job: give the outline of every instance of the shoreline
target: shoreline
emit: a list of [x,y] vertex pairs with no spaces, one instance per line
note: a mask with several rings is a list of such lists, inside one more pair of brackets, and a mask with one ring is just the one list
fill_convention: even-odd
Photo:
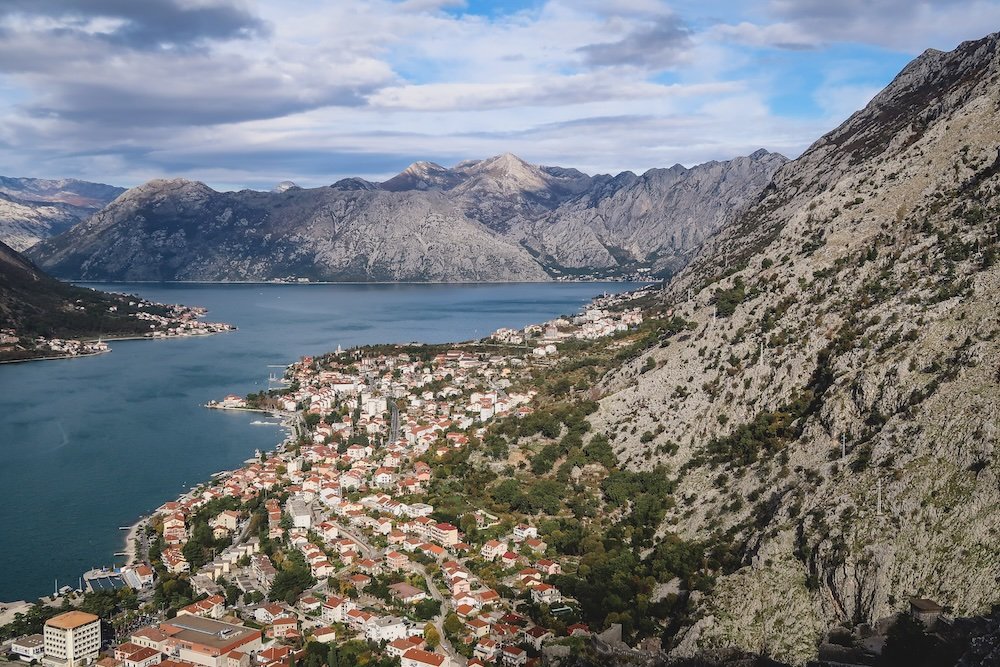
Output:
[[0,360],[0,364],[6,364],[23,363],[37,361],[75,359],[89,357],[110,353],[111,349],[85,353],[81,354],[52,356],[34,357],[22,359]]
[[123,551],[125,554],[123,565],[127,566],[137,561],[138,555],[135,544],[140,532],[144,528],[150,517],[143,515],[137,521],[130,525],[125,537],[125,542]]
[[[211,409],[265,414],[280,420],[280,428],[285,432],[283,437],[276,437],[274,446],[275,450],[280,452],[302,422],[300,413],[281,410],[231,406],[207,403],[199,407]],[[156,513],[156,510],[140,516],[126,531],[122,552],[123,556],[112,554],[111,565],[116,571],[127,565],[146,561],[139,561],[136,546],[136,539]],[[594,283],[630,282],[640,284],[635,288],[624,292],[638,292],[655,283],[624,280],[580,280],[576,281],[531,281],[491,283],[433,283],[425,282],[403,283],[396,282],[384,283],[351,283],[360,285],[379,284],[439,285],[444,284],[470,285],[525,284]],[[103,340],[165,340],[173,338],[189,338],[238,331],[237,327],[233,326],[228,329],[203,333],[156,337],[144,336],[102,337]],[[211,474],[204,480],[177,496],[174,500],[181,501],[191,497],[195,489],[208,481],[229,476],[235,471],[229,470]],[[96,355],[112,351],[108,350],[80,355],[53,357],[48,359],[61,359]],[[464,341],[450,341],[436,344],[463,345],[476,344],[476,340]],[[219,285],[248,283],[208,283],[197,281],[185,284]],[[0,602],[0,608],[23,603],[19,601],[10,603]],[[0,363],[44,360],[44,358],[34,358]],[[166,281],[148,281],[148,284],[173,284]],[[337,282],[333,283],[306,283],[305,285],[333,284],[348,284]],[[295,284],[266,282],[250,284]],[[519,347],[502,344],[497,347]],[[129,281],[129,283],[138,283],[143,281]],[[120,557],[124,562],[118,564]],[[296,362],[290,362],[286,368]],[[29,607],[35,603],[27,603]]]
[[[192,338],[206,337],[238,331],[238,327],[232,326],[232,328],[219,331],[163,336],[144,335],[140,336],[103,336],[96,338],[89,338],[73,339],[82,342],[92,342],[100,340],[107,341],[159,341]],[[110,349],[79,354],[36,357],[21,359],[0,360],[0,364],[9,364],[39,361],[74,359],[108,354],[114,350]]]

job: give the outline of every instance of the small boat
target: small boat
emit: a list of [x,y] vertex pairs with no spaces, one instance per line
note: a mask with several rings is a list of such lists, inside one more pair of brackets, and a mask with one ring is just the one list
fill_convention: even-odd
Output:
[[272,422],[256,420],[249,423],[252,425],[265,426],[281,426],[281,424],[277,422]]

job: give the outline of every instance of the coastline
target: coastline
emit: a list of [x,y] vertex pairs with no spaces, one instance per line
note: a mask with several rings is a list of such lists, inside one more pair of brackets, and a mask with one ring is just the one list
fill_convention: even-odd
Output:
[[[150,335],[134,336],[104,336],[97,338],[86,338],[76,339],[82,342],[92,342],[100,340],[107,341],[123,341],[144,340],[157,341],[212,336],[237,331],[238,327],[232,326],[226,330],[164,336],[154,336]],[[110,353],[113,349],[109,349],[79,354],[35,357],[20,359],[0,360],[0,364],[24,363],[38,361],[73,359],[96,356]]]
[[[276,418],[281,422],[281,431],[285,431],[284,435],[276,435],[272,446],[280,452],[288,437],[305,425],[300,414],[281,410],[202,404],[206,408],[251,413],[259,413]],[[147,512],[140,516],[125,530],[123,522],[121,532],[125,533],[122,548],[118,553],[125,556],[109,554],[111,558],[109,564],[116,569],[122,566],[138,562],[138,558],[142,555],[136,547],[136,538],[140,536],[152,517],[154,512]],[[105,337],[104,340],[161,340],[169,337],[136,336],[119,338]],[[197,334],[188,334],[169,338],[182,338],[211,335],[236,330],[235,326],[233,329]],[[206,476],[199,484],[225,474],[232,474],[232,470]],[[191,495],[193,487],[175,499],[182,499]],[[474,342],[471,340],[455,341],[455,344]],[[167,502],[176,498],[162,498],[161,501]],[[100,353],[91,353],[87,355],[73,355],[76,356],[92,356]],[[27,359],[17,361],[33,361],[42,359]],[[603,281],[578,281],[582,282],[605,282]],[[52,358],[73,358],[65,356]]]
[[141,532],[144,528],[150,517],[142,516],[130,526],[126,534],[124,548],[125,557],[123,565],[129,565],[138,560],[138,554],[136,548],[136,541]]
[[57,360],[73,359],[96,356],[106,354],[111,352],[111,349],[85,353],[81,354],[35,357],[20,359],[0,360],[0,364],[6,364],[23,363],[36,361]]

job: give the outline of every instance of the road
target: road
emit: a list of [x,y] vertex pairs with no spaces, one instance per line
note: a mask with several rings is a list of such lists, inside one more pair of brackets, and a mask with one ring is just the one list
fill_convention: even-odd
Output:
[[365,557],[374,560],[378,555],[378,550],[369,543],[359,534],[346,528],[342,523],[334,521],[340,533],[356,542],[360,547],[362,552]]
[[399,439],[400,423],[399,411],[395,401],[390,398],[389,405],[391,415],[391,419],[389,437],[389,442],[391,443],[395,442]]

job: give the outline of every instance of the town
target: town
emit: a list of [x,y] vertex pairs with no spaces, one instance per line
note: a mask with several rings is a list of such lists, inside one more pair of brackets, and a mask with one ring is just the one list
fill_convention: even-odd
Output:
[[[319,655],[327,665],[352,665],[364,654],[366,663],[408,667],[540,664],[575,654],[591,641],[592,629],[580,620],[579,602],[556,586],[552,579],[577,566],[548,544],[528,515],[497,515],[480,506],[455,510],[455,499],[431,489],[448,474],[448,464],[482,445],[490,425],[501,419],[529,419],[537,393],[526,380],[531,369],[551,364],[561,343],[629,332],[643,321],[638,309],[625,308],[632,295],[600,298],[580,315],[513,332],[500,330],[487,340],[446,348],[382,346],[304,358],[286,369],[281,389],[211,402],[209,408],[265,411],[284,419],[290,434],[272,453],[257,452],[241,469],[216,475],[213,480],[164,505],[132,530],[125,567],[87,572],[85,588],[93,594],[135,591],[134,608],[157,609],[147,624],[93,640],[99,617],[72,608],[46,621],[43,633],[16,638],[10,652],[51,666],[97,663],[103,667],[289,667]],[[620,624],[594,640],[622,646]]]

